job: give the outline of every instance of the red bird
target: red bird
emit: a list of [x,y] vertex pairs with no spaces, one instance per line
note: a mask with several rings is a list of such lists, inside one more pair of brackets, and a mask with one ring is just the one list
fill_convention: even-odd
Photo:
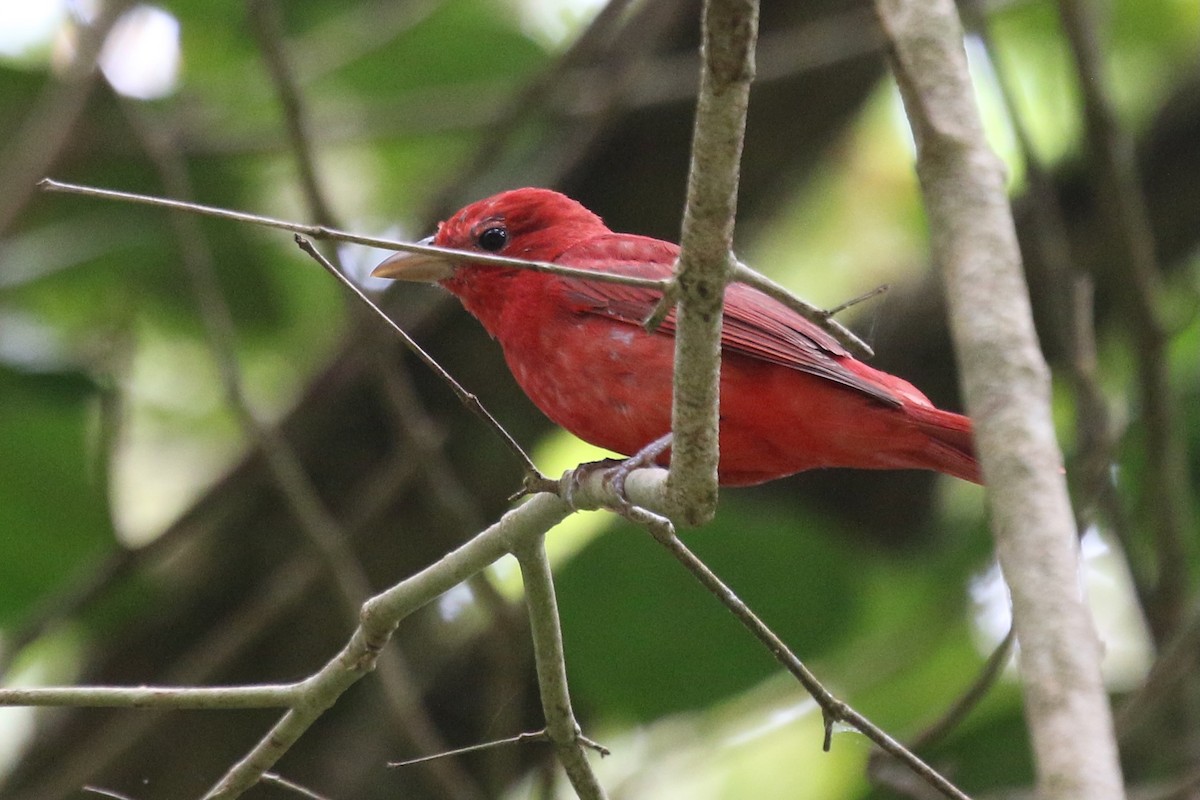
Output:
[[[750,485],[819,467],[934,470],[980,483],[969,418],[938,409],[909,382],[875,369],[853,358],[835,339],[776,300],[740,283],[726,288],[722,344],[719,480],[724,485]],[[402,280],[435,281],[450,291],[500,344],[513,375],[534,404],[552,420],[584,440],[627,456],[670,431],[675,318],[673,312],[653,334],[640,327],[661,296],[658,291],[427,255],[398,253],[379,264],[372,275]],[[427,244],[546,262],[577,268],[653,278],[669,277],[679,251],[677,245],[647,237],[611,232],[599,217],[574,200],[551,190],[528,188],[504,192],[465,207],[443,223]]]

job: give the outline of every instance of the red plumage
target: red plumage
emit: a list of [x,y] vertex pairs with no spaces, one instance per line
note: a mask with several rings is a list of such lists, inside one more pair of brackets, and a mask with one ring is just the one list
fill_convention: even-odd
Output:
[[[777,301],[743,284],[732,284],[726,291],[722,338],[720,480],[725,485],[754,484],[814,468],[931,469],[975,482],[982,480],[972,446],[971,423],[965,416],[937,409],[910,383],[857,361],[835,339]],[[673,312],[653,334],[640,327],[660,297],[651,289],[574,279],[528,270],[399,254],[379,265],[376,275],[405,279],[438,279],[500,344],[513,375],[532,401],[555,422],[589,442],[625,455],[632,454],[670,430],[675,319]],[[544,188],[508,191],[467,206],[441,224],[432,242],[440,246],[550,262],[577,268],[656,278],[669,276],[679,250],[676,245],[647,237],[613,232],[581,204]]]

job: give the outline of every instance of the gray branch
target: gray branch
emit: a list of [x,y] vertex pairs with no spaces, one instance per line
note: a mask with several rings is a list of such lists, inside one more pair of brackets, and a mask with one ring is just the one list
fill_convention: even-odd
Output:
[[933,253],[944,280],[967,406],[976,421],[976,439],[985,477],[999,559],[1011,594],[1027,713],[1042,798],[1123,799],[1124,795],[1109,706],[1100,675],[1100,646],[1079,590],[1079,556],[1076,532],[1050,413],[1048,369],[1037,342],[1001,163],[986,143],[967,68],[960,22],[952,0],[876,0],[876,7],[891,42],[893,66],[917,145],[917,169],[930,222]]
[[704,4],[701,75],[678,268],[678,314],[674,371],[671,475],[669,482],[672,517],[693,526],[709,521],[715,512],[717,497],[718,421],[720,365],[720,338],[724,291],[734,272],[732,245],[740,165],[758,25],[757,0],[707,0]]

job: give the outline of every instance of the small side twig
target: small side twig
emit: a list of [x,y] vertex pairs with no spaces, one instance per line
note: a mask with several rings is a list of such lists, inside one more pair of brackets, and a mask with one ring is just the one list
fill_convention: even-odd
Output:
[[115,791],[107,788],[90,785],[81,786],[81,791],[107,798],[111,800],[134,800],[132,796]]
[[886,286],[877,288],[860,296],[829,310],[825,310],[801,300],[781,285],[744,264],[737,262],[734,269],[734,278],[739,281],[760,291],[785,305],[835,338],[852,354],[860,358],[870,358],[874,356],[874,350],[859,337],[832,317],[841,311],[887,290]]
[[318,793],[293,781],[287,779],[273,772],[265,772],[261,779],[262,783],[274,786],[291,792],[308,800],[330,800],[326,796]]
[[829,309],[824,312],[826,316],[831,317],[836,315],[854,306],[858,305],[883,294],[890,290],[890,284],[882,284],[876,287],[849,299]]
[[389,317],[354,284],[316,250],[310,241],[297,233],[295,240],[298,246],[387,323],[401,339],[407,348],[449,386],[465,407],[472,411],[499,436],[521,463],[525,471],[527,481],[545,482],[549,481],[538,470],[528,455],[508,432],[482,404],[476,396],[469,392],[395,322]]
[[483,751],[505,746],[535,742],[550,742],[546,729],[533,732],[526,732],[510,737],[458,748],[444,752],[395,762],[389,762],[385,765],[390,768],[402,768],[442,758],[450,757]]

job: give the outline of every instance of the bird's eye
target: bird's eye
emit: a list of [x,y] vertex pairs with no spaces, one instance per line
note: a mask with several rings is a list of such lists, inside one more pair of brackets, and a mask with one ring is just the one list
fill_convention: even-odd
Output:
[[484,250],[491,252],[496,252],[503,248],[507,242],[508,234],[506,228],[499,226],[494,226],[486,229],[478,236],[477,241],[478,245]]

